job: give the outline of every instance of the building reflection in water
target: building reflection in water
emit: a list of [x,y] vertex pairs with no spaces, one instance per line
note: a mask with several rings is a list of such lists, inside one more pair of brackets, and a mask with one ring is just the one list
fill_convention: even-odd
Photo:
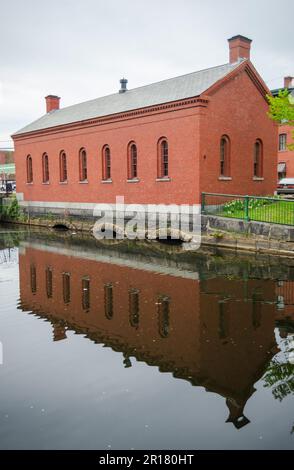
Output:
[[254,385],[263,375],[270,361],[278,352],[274,331],[277,325],[281,324],[281,334],[287,336],[284,323],[293,318],[294,291],[293,283],[259,279],[233,280],[222,277],[200,280],[202,276],[175,270],[170,274],[159,273],[156,263],[145,269],[112,258],[111,262],[103,261],[73,251],[72,256],[63,254],[62,249],[26,243],[19,253],[21,309],[32,312],[49,320],[53,326],[53,341],[66,339],[66,330],[70,329],[83,334],[96,343],[102,343],[122,353],[124,367],[132,367],[131,357],[158,367],[161,372],[171,372],[174,377],[186,380],[195,386],[203,386],[207,391],[216,393],[224,397],[229,411],[227,422],[231,422],[238,429],[251,422],[244,414],[245,405],[255,391]]

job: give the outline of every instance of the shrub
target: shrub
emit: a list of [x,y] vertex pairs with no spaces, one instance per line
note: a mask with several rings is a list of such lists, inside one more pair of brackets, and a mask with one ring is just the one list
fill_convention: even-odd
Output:
[[20,208],[17,200],[16,197],[12,197],[11,200],[10,204],[2,206],[2,218],[11,220],[12,219],[16,219],[19,217],[20,213]]
[[243,200],[238,199],[234,200],[224,204],[223,209],[223,211],[227,213],[228,214],[232,214],[236,212],[243,211],[244,209],[244,200]]
[[[234,214],[245,210],[245,199],[236,199],[229,202],[225,203],[223,207],[223,211],[227,214]],[[272,204],[274,201],[270,199],[259,199],[249,198],[249,202],[248,206],[249,210],[251,210],[270,204]]]

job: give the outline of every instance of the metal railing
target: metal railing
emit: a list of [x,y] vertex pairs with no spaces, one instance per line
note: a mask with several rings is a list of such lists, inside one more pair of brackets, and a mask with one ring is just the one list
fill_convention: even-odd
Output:
[[202,192],[201,209],[202,214],[214,215],[224,217],[241,219],[247,221],[256,221],[287,225],[294,225],[294,200],[277,197],[269,197],[251,196],[224,194],[210,193]]

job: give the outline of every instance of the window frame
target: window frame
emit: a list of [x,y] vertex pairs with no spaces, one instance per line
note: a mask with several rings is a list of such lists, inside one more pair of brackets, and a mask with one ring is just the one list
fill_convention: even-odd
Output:
[[[219,173],[221,178],[231,177],[231,144],[228,135],[222,135],[220,140],[219,149],[219,159],[220,157],[219,163],[220,161]],[[222,144],[224,143],[225,145]]]
[[284,132],[279,134],[279,146],[278,151],[286,151],[287,149],[287,133]]
[[103,149],[102,150],[102,180],[105,181],[111,181],[111,153],[109,145],[104,145]]
[[165,137],[161,137],[158,142],[157,147],[157,175],[158,179],[168,179],[169,177],[169,150],[168,139]]
[[281,163],[285,164],[285,170],[283,172],[279,172],[278,170],[278,180],[282,180],[280,179],[286,178],[287,174],[287,168],[286,163],[288,162],[284,161],[282,162],[280,161],[277,163]]
[[88,182],[88,162],[86,149],[83,146],[79,151],[79,181],[82,182]]
[[[262,140],[258,138],[256,140],[254,144],[253,159],[253,177],[256,178],[262,178],[263,176],[263,145]],[[257,148],[259,149],[258,154],[257,152]]]
[[29,155],[27,155],[26,162],[27,178],[27,182],[28,184],[32,184],[33,182],[33,166],[32,157],[29,153]]
[[136,143],[133,141],[131,141],[128,146],[128,180],[138,180],[138,151]]
[[43,184],[48,184],[50,181],[50,176],[49,161],[49,157],[47,153],[45,151],[42,156],[42,172]]
[[67,183],[68,179],[67,162],[67,156],[64,150],[63,149],[60,153],[59,158],[59,162],[60,178],[60,182],[63,183]]

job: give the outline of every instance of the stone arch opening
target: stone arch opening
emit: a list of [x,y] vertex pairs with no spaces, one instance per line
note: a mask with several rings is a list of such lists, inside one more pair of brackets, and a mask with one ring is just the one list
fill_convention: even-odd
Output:
[[164,239],[162,239],[158,237],[157,240],[160,243],[164,245],[175,246],[179,246],[183,244],[183,240],[181,239],[175,239],[170,236],[166,236],[168,237]]
[[68,231],[70,229],[68,225],[64,223],[58,223],[54,224],[52,228],[59,231]]
[[175,229],[169,228],[166,230],[160,230],[160,229],[156,231],[156,240],[162,243],[172,245],[180,245],[184,242],[188,242],[192,240],[192,235],[193,234],[184,232],[179,229]]

